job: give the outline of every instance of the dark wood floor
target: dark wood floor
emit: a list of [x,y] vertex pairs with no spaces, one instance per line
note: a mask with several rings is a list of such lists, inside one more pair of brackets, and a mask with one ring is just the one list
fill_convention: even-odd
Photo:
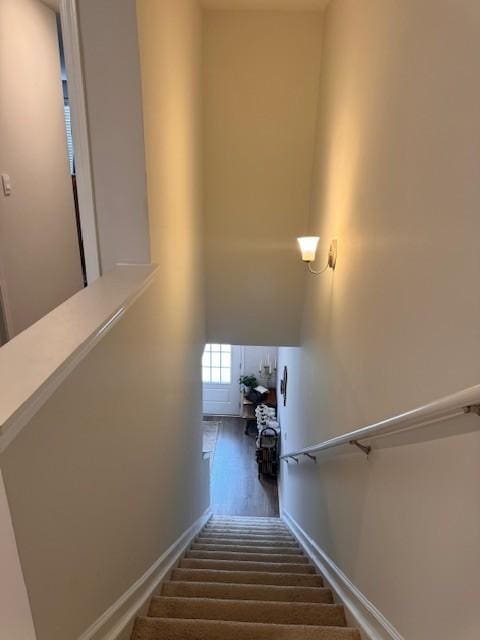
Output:
[[228,418],[222,417],[218,437],[211,473],[211,501],[213,513],[218,515],[263,516],[267,517],[278,516],[278,497],[276,480],[268,477],[262,477],[259,481],[255,453],[255,437],[244,435],[244,421],[239,418]]

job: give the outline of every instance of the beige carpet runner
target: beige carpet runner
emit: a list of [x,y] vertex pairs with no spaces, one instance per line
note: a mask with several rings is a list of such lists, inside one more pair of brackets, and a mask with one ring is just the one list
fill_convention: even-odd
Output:
[[293,536],[279,518],[227,517],[216,516],[209,520],[168,580],[162,584],[160,593],[151,600],[148,616],[137,619],[131,640],[360,640],[360,632],[346,626],[344,607],[333,603],[332,592],[324,587],[322,578],[304,554]]

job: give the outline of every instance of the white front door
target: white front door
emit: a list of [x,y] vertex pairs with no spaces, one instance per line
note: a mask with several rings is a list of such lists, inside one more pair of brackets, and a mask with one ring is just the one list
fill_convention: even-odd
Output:
[[225,344],[206,344],[202,359],[203,407],[203,414],[208,415],[240,415],[240,387],[239,382],[241,359],[241,347]]

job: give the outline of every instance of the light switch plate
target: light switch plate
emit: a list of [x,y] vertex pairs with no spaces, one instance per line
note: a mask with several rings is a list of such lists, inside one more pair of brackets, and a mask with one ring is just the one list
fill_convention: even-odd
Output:
[[3,187],[3,192],[5,196],[10,196],[12,191],[11,184],[10,176],[7,174],[1,174],[2,185]]

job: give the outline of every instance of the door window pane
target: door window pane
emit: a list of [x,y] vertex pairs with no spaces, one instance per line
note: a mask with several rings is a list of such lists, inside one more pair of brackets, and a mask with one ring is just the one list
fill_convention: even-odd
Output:
[[232,370],[231,345],[219,344],[206,344],[202,358],[202,379],[203,383],[218,384],[231,384],[232,380]]
[[220,369],[221,373],[221,383],[226,384],[230,384],[231,382],[231,373],[230,369],[222,368]]

